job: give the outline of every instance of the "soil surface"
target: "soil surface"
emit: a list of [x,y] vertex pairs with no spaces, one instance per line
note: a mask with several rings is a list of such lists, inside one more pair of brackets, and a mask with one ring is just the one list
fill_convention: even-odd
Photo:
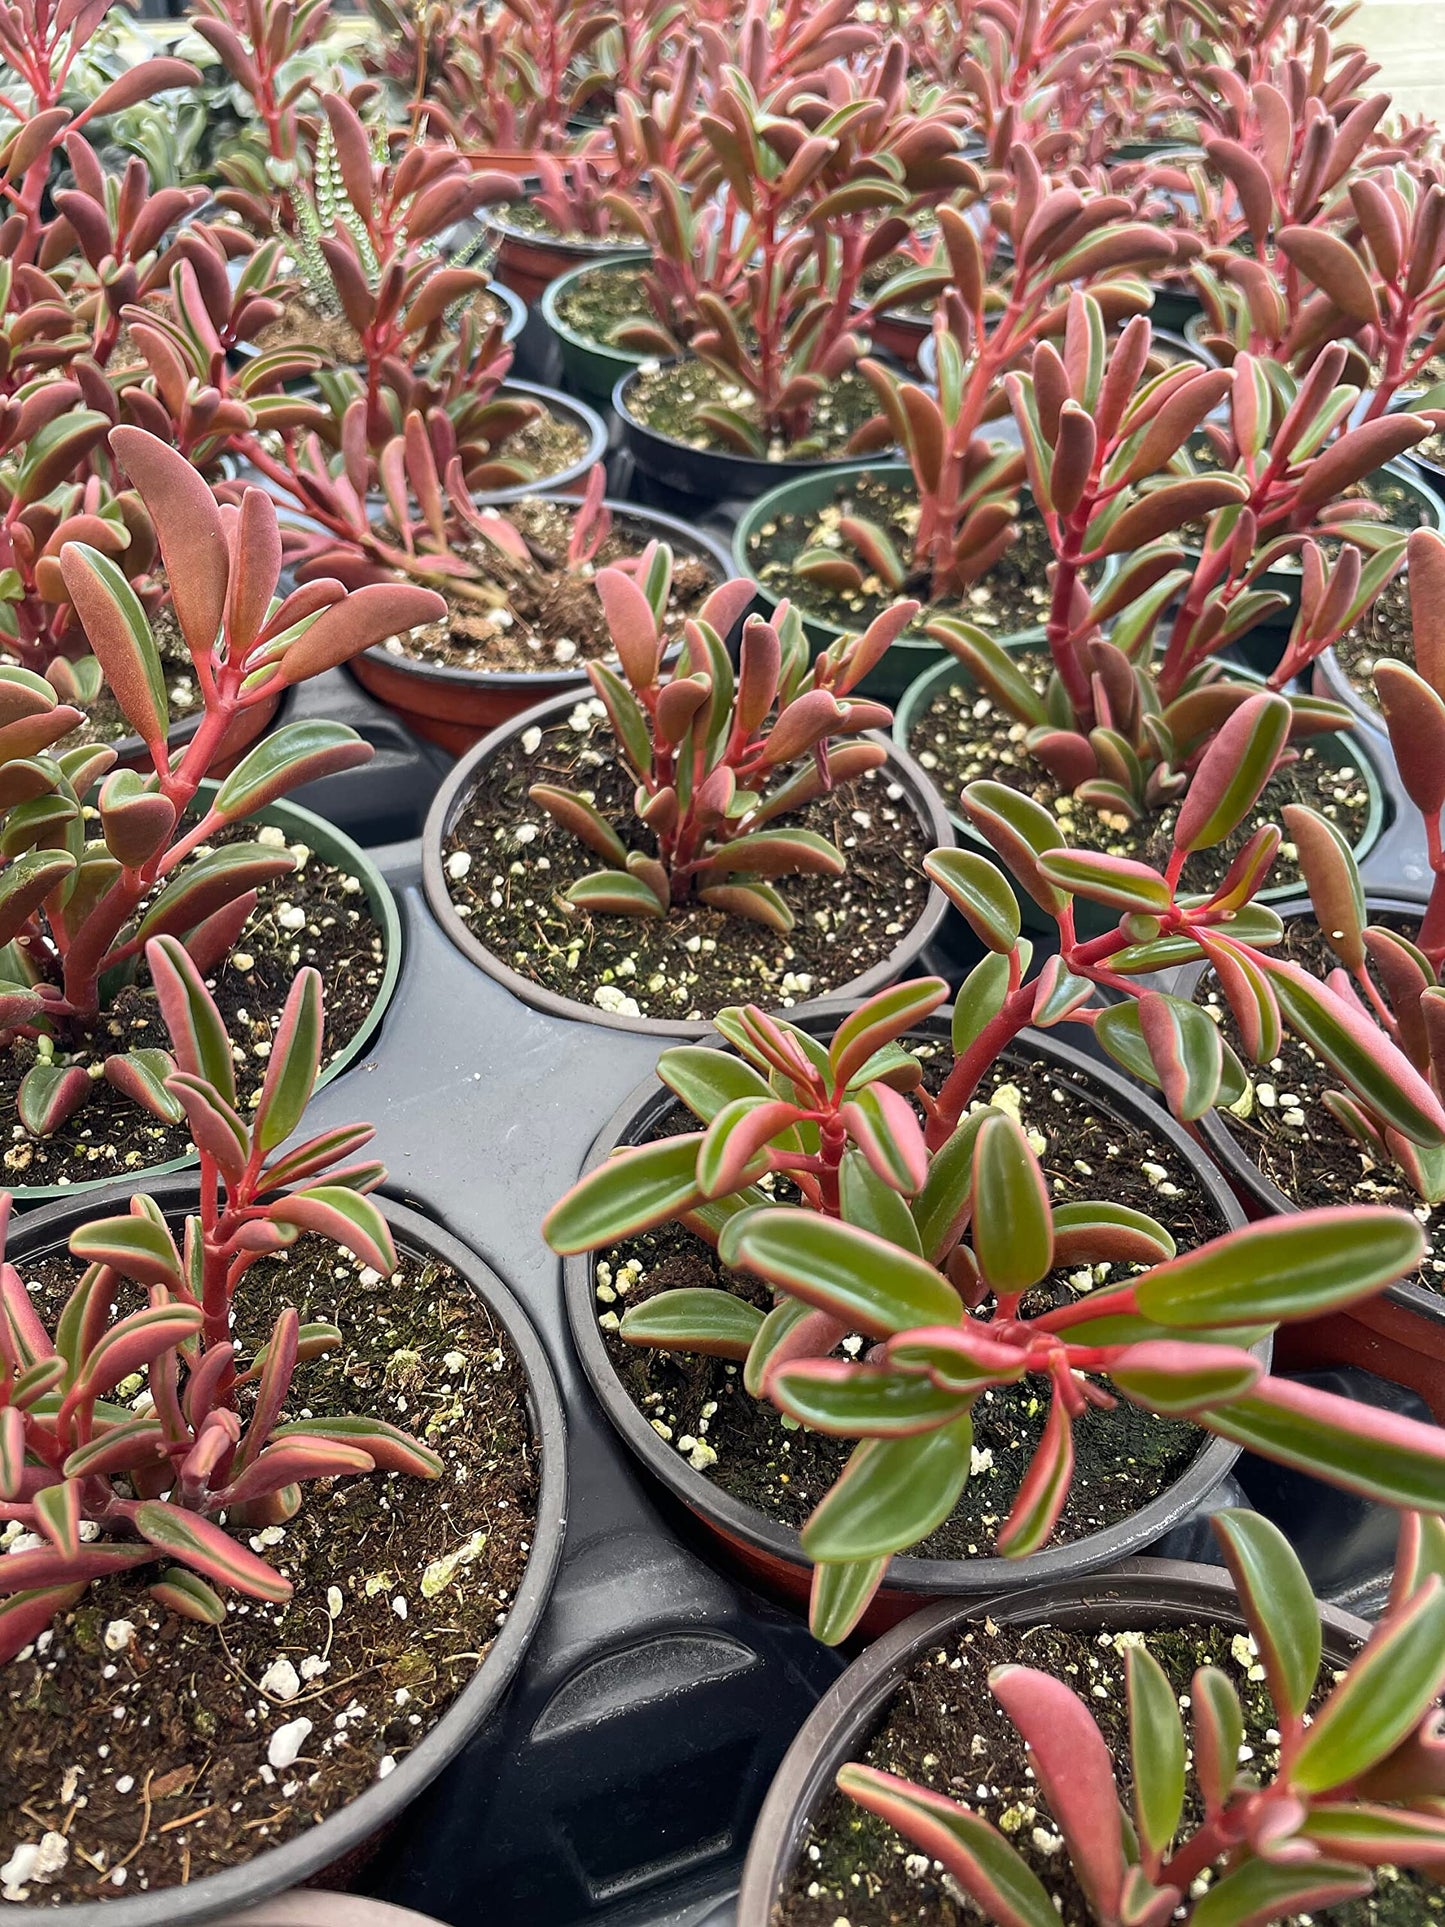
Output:
[[612,347],[615,330],[629,322],[655,320],[642,282],[648,264],[623,261],[585,269],[556,300],[557,317],[575,333],[602,346]]
[[[577,505],[529,498],[494,511],[524,535],[535,559],[532,566],[515,563],[480,536],[462,546],[462,552],[481,568],[474,598],[443,589],[452,610],[447,621],[425,626],[383,645],[385,652],[469,671],[543,672],[568,669],[588,660],[616,658],[595,585],[596,568],[638,556],[656,534],[647,524],[616,516],[595,562],[570,572],[564,564]],[[680,639],[683,620],[693,614],[723,578],[714,563],[682,554],[675,556],[671,593],[664,629],[670,643]]]
[[560,723],[526,730],[489,761],[445,841],[442,854],[451,898],[468,928],[505,965],[562,996],[623,1014],[695,1020],[741,1000],[776,1009],[829,994],[886,959],[922,913],[929,889],[919,866],[931,843],[886,765],[777,823],[799,823],[828,837],[848,860],[846,876],[781,878],[778,885],[796,920],[788,934],[692,902],[659,919],[589,914],[563,901],[570,884],[599,868],[599,860],[527,796],[534,781],[588,791],[628,846],[651,850],[654,840],[632,814],[633,783],[622,767],[599,700],[585,695]]
[[[532,200],[519,200],[497,204],[484,210],[483,218],[500,230],[509,229],[529,238],[564,241],[570,248],[588,248],[603,253],[629,244],[627,238],[611,234],[599,236],[559,230],[542,209]],[[636,245],[635,237],[629,245]]]
[[1392,660],[1414,667],[1413,625],[1407,576],[1401,574],[1389,582],[1357,622],[1334,646],[1336,659],[1359,698],[1377,712],[1380,708],[1373,681],[1373,669],[1379,661]]
[[538,413],[494,446],[489,452],[495,459],[519,468],[531,484],[543,489],[586,457],[589,444],[588,433],[571,413],[557,414],[544,406]]
[[[1036,799],[1054,814],[1071,846],[1109,851],[1162,866],[1169,856],[1176,806],[1130,824],[1121,816],[1098,811],[1060,792],[1056,781],[1032,759],[1024,745],[1025,727],[963,676],[938,690],[928,708],[914,720],[907,746],[955,811],[961,789],[974,780],[997,780]],[[1196,853],[1185,866],[1183,888],[1201,890],[1218,882],[1257,824],[1278,819],[1285,803],[1305,802],[1335,823],[1354,846],[1363,834],[1369,811],[1369,793],[1357,762],[1333,763],[1306,739],[1296,760],[1277,771],[1240,827],[1218,846]],[[1042,691],[1049,664],[1046,650],[1015,651],[1013,659]],[[1291,844],[1283,844],[1268,878],[1271,886],[1299,881]]]
[[[1427,1209],[1392,1165],[1382,1166],[1324,1109],[1324,1093],[1341,1088],[1341,1079],[1305,1044],[1286,1030],[1279,1056],[1263,1067],[1252,1065],[1243,1050],[1239,1032],[1211,976],[1201,978],[1194,997],[1216,1017],[1251,1077],[1250,1087],[1237,1107],[1213,1114],[1241,1150],[1277,1188],[1303,1208],[1352,1204],[1391,1206],[1411,1211],[1419,1218],[1431,1243],[1419,1271],[1409,1280],[1433,1292],[1445,1293],[1445,1205]],[[1311,916],[1288,918],[1284,940],[1273,954],[1296,961],[1321,978],[1339,962]],[[1384,916],[1379,922],[1413,941],[1419,924]]]
[[1043,522],[1031,513],[1020,517],[1017,538],[993,567],[961,597],[929,600],[927,575],[907,579],[896,591],[870,573],[859,590],[838,590],[794,576],[792,563],[806,549],[822,546],[848,553],[847,541],[836,532],[840,517],[855,515],[882,527],[905,562],[911,553],[919,522],[919,508],[910,484],[904,489],[887,480],[866,476],[844,490],[825,509],[781,514],[761,525],[750,540],[749,561],[753,574],[775,598],[787,597],[808,614],[844,628],[863,628],[884,610],[903,598],[916,597],[925,603],[913,627],[920,631],[927,622],[943,616],[959,616],[999,639],[1037,628],[1047,620],[1050,596],[1046,576],[1053,554]]
[[[608,1251],[596,1268],[598,1315],[609,1356],[629,1397],[666,1443],[729,1495],[782,1524],[798,1529],[845,1467],[853,1442],[809,1431],[746,1392],[737,1364],[707,1356],[659,1352],[627,1345],[617,1334],[621,1313],[665,1289],[719,1285],[768,1310],[774,1294],[757,1278],[723,1268],[713,1247],[684,1227],[664,1226]],[[1185,1161],[1168,1143],[1141,1141],[1139,1124],[1112,1115],[1092,1081],[1012,1051],[994,1069],[977,1096],[1012,1111],[1030,1133],[1057,1203],[1106,1197],[1159,1218],[1185,1251],[1224,1231],[1224,1221]],[[1154,1417],[1121,1400],[1112,1412],[1090,1409],[1073,1427],[1078,1469],[1053,1542],[1071,1543],[1129,1516],[1175,1481],[1198,1454],[1202,1435],[1190,1422]],[[919,1558],[956,1560],[988,1556],[1043,1430],[1048,1405],[1036,1382],[987,1391],[975,1406],[974,1471],[952,1516],[914,1551]],[[1034,1314],[1113,1280],[1110,1267],[1083,1268],[1047,1280],[1024,1306]],[[928,1042],[913,1046],[935,1069],[934,1084],[951,1061],[944,1045]],[[697,1127],[680,1104],[656,1135]],[[844,1353],[858,1356],[863,1340],[844,1340]]]
[[[1021,1738],[987,1686],[989,1671],[998,1665],[1020,1663],[1063,1679],[1083,1696],[1114,1753],[1119,1791],[1129,1797],[1129,1754],[1124,1652],[1142,1636],[1134,1630],[1088,1634],[1043,1626],[1021,1631],[984,1618],[922,1654],[856,1759],[959,1800],[1002,1831],[1054,1897],[1063,1927],[1086,1927],[1093,1917],[1064,1854],[1060,1835],[1034,1778]],[[773,1917],[774,1927],[972,1927],[981,1917],[938,1863],[918,1851],[888,1824],[831,1790],[805,1837],[798,1864]],[[1186,1703],[1196,1666],[1210,1663],[1224,1671],[1242,1698],[1254,1772],[1264,1777],[1277,1761],[1273,1708],[1249,1636],[1204,1623],[1143,1631],[1144,1641]],[[1370,1899],[1293,1917],[1301,1927],[1419,1927],[1445,1918],[1445,1889],[1413,1876],[1387,1872]],[[1204,1813],[1191,1779],[1186,1804],[1186,1826],[1197,1826]],[[1332,1671],[1322,1668],[1319,1697],[1333,1685]]]
[[[319,351],[329,363],[344,366],[359,364],[363,358],[362,340],[346,318],[315,308],[304,294],[287,303],[284,313],[262,330],[253,343],[258,350],[268,353],[291,348],[310,348]],[[495,324],[506,324],[510,311],[484,288],[478,292],[470,307],[482,331]]]
[[[224,966],[207,980],[235,1045],[238,1091],[242,1107],[264,1079],[271,1041],[295,974],[304,964],[314,964],[323,975],[325,1012],[322,1067],[355,1036],[375,1000],[385,965],[383,938],[359,879],[324,861],[303,844],[287,845],[281,830],[245,825],[214,842],[254,840],[290,851],[301,867],[260,889],[258,904]],[[86,1102],[51,1136],[37,1139],[19,1122],[14,1105],[21,1080],[36,1058],[36,1045],[22,1038],[0,1053],[0,1111],[7,1147],[0,1158],[5,1183],[35,1186],[110,1178],[185,1155],[191,1150],[188,1132],[154,1117],[100,1078]],[[137,981],[114,999],[90,1048],[74,1049],[69,1060],[90,1067],[116,1051],[169,1046],[143,963]]]
[[[687,447],[738,454],[747,452],[728,442],[697,417],[703,405],[724,406],[761,431],[762,421],[749,390],[725,373],[695,358],[662,365],[646,363],[628,391],[628,410],[646,427]],[[775,437],[767,447],[766,460],[779,463],[823,456],[842,459],[850,455],[854,435],[879,415],[876,397],[865,380],[851,373],[834,382],[815,404],[807,433],[789,442]]]
[[[77,1606],[0,1674],[6,1745],[0,1757],[0,1860],[54,1832],[64,1862],[50,1878],[3,1896],[38,1908],[190,1883],[303,1832],[384,1777],[419,1743],[475,1673],[505,1619],[525,1569],[536,1515],[537,1468],[526,1416],[524,1374],[504,1335],[464,1282],[439,1261],[402,1248],[400,1270],[387,1281],[315,1238],[249,1272],[238,1298],[238,1336],[245,1354],[264,1342],[285,1304],[340,1325],[342,1346],[297,1370],[287,1412],[381,1417],[424,1436],[446,1465],[437,1483],[397,1474],[312,1483],[295,1519],[248,1535],[250,1544],[295,1582],[294,1598],[277,1606],[231,1594],[228,1618],[215,1628],[170,1615],[144,1590],[160,1567],[92,1585]],[[52,1314],[77,1275],[69,1261],[26,1272],[42,1308]]]

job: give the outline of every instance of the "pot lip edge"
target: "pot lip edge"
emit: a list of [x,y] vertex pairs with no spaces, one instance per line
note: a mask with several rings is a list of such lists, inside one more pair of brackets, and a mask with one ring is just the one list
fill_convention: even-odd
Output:
[[[997,1614],[1006,1623],[1068,1603],[1068,1598],[1114,1587],[1119,1602],[1176,1611],[1210,1611],[1244,1629],[1235,1590],[1225,1568],[1144,1555],[1072,1582],[1066,1577],[983,1598],[932,1604],[895,1626],[866,1648],[827,1689],[798,1731],[775,1772],[753,1830],[738,1895],[737,1927],[764,1927],[821,1794],[826,1791],[834,1758],[859,1743],[908,1675],[920,1652],[963,1622]],[[1347,1642],[1362,1643],[1371,1630],[1366,1622],[1326,1602],[1320,1602],[1327,1657],[1343,1652]]]
[[[467,929],[450,898],[442,865],[441,845],[449,827],[466,804],[467,787],[478,767],[512,737],[533,724],[546,723],[580,698],[575,689],[551,696],[499,724],[459,759],[435,795],[421,833],[422,882],[427,904],[437,925],[466,959],[524,1003],[550,1017],[658,1039],[699,1041],[717,1036],[711,1019],[686,1020],[618,1015],[564,997],[512,971]],[[936,885],[931,884],[916,918],[885,959],[863,975],[829,993],[865,996],[891,983],[927,947],[944,919],[948,902]],[[909,803],[931,848],[950,847],[954,839],[941,798],[911,757],[880,732],[867,732],[868,738],[884,743],[889,752],[888,766],[903,777]],[[791,1007],[790,1016],[811,1010],[821,998]]]
[[[567,1426],[560,1391],[545,1345],[521,1299],[488,1259],[443,1223],[394,1195],[389,1184],[378,1194],[390,1219],[415,1241],[430,1246],[459,1274],[503,1327],[522,1365],[535,1424],[539,1469],[538,1500],[528,1561],[505,1621],[479,1667],[413,1751],[383,1780],[376,1780],[313,1827],[237,1865],[206,1876],[186,1888],[170,1887],[45,1910],[58,1921],[80,1927],[152,1927],[159,1916],[185,1927],[237,1911],[285,1891],[344,1856],[411,1804],[455,1759],[502,1702],[540,1626],[560,1569],[568,1507]],[[63,1198],[18,1220],[11,1237],[57,1231],[85,1200]],[[192,1194],[194,1183],[183,1172],[163,1181],[161,1189]],[[119,1199],[133,1188],[122,1180],[113,1187]],[[314,1846],[335,1828],[319,1853]],[[270,1865],[275,1877],[255,1872]]]

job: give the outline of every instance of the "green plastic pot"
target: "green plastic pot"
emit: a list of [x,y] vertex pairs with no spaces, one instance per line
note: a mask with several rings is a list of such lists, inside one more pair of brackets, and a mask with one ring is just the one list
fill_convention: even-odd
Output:
[[[302,842],[326,862],[358,878],[383,939],[382,977],[368,1012],[349,1042],[322,1068],[317,1081],[318,1088],[334,1080],[357,1061],[377,1031],[398,982],[402,958],[403,934],[398,906],[386,880],[366,852],[325,819],[297,805],[282,800],[265,807],[247,820],[251,825],[281,828],[289,843]],[[198,1162],[192,1153],[123,1173],[110,1168],[96,1176],[53,1185],[6,1185],[18,1207],[84,1194],[125,1179],[140,1189],[157,1176],[186,1169]],[[210,781],[202,786],[201,796],[208,798],[219,786]]]
[[[762,526],[778,514],[804,512],[825,507],[854,480],[865,475],[912,484],[912,472],[907,462],[882,460],[841,464],[828,472],[804,476],[782,484],[748,507],[738,520],[732,550],[736,569],[756,582],[763,614],[771,614],[780,599],[758,579],[750,553],[753,537]],[[927,673],[952,660],[938,643],[919,630],[906,632],[893,643],[880,665],[859,686],[862,695],[894,705]],[[856,632],[807,611],[805,586],[788,598],[801,615],[804,631],[816,652],[829,647],[840,635]],[[998,640],[1011,647],[1043,642],[1045,630],[1040,624]],[[1117,560],[1110,558],[1100,572],[1100,583],[1107,581],[1118,568]]]
[[[1384,830],[1386,815],[1384,788],[1373,759],[1372,746],[1363,733],[1332,732],[1311,738],[1311,747],[1333,765],[1352,765],[1360,772],[1368,797],[1365,823],[1353,847],[1357,862],[1363,864]],[[910,746],[910,737],[940,691],[958,683],[972,680],[964,663],[948,655],[908,689],[897,708],[892,732],[897,745],[916,760],[919,752]],[[945,792],[937,782],[959,842],[996,862],[994,850],[957,808],[957,798]],[[1113,928],[1117,921],[1105,908],[1076,898],[1076,921],[1080,937],[1089,937]],[[1024,927],[1035,934],[1053,934],[1055,927],[1027,894],[1018,892]],[[1256,901],[1272,905],[1300,895],[1298,879],[1271,884],[1260,892]],[[1263,679],[1238,664],[1229,664],[1230,675],[1237,680],[1263,683]],[[1003,645],[1013,651],[1029,645],[1033,638],[1014,638]]]
[[565,388],[595,407],[607,407],[617,382],[648,357],[639,353],[604,344],[571,328],[560,316],[557,303],[582,276],[623,267],[633,267],[650,258],[646,253],[636,251],[599,261],[583,262],[549,283],[540,300],[541,313],[558,346]]

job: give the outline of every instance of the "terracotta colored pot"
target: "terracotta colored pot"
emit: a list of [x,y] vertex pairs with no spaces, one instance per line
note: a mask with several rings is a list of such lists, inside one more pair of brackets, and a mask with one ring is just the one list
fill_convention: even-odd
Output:
[[[491,730],[539,702],[569,690],[586,691],[589,687],[584,665],[534,672],[469,670],[392,654],[378,645],[351,661],[352,672],[367,691],[391,708],[413,732],[460,756]],[[607,504],[618,523],[639,528],[644,541],[656,537],[668,543],[677,555],[698,557],[712,567],[720,584],[732,575],[727,550],[703,532],[674,519],[621,501]],[[550,490],[546,499],[562,499]]]

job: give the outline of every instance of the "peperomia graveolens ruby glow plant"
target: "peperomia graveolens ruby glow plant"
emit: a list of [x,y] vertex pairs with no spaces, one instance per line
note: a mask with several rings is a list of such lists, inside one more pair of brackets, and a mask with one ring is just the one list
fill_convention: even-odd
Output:
[[588,797],[547,783],[533,784],[529,796],[605,861],[606,868],[577,880],[566,894],[580,910],[657,918],[688,897],[784,932],[793,915],[769,878],[808,873],[843,874],[844,857],[826,838],[801,826],[775,826],[775,820],[885,761],[881,743],[846,741],[891,720],[887,708],[851,695],[914,613],[913,604],[888,611],[860,637],[842,637],[811,662],[800,622],[783,606],[772,623],[750,616],[744,625],[736,674],[725,641],[755,593],[745,578],[720,585],[685,625],[681,655],[669,671],[661,622],[668,602],[673,557],[666,545],[654,545],[634,573],[604,567],[595,578],[622,673],[590,661],[586,672],[608,715],[622,761],[635,782],[635,819],[651,836],[656,848],[632,848]]
[[[389,1226],[368,1195],[386,1176],[377,1163],[347,1163],[373,1136],[368,1125],[333,1128],[280,1154],[301,1118],[318,1074],[323,1031],[321,982],[314,968],[297,974],[280,1021],[257,1104],[238,1111],[231,1039],[193,961],[173,936],[150,942],[146,957],[174,1052],[151,1070],[185,1121],[200,1159],[199,1200],[178,1244],[161,1210],[144,1195],[132,1198],[129,1213],[91,1221],[70,1234],[69,1250],[85,1267],[52,1328],[47,1330],[14,1264],[0,1264],[0,1506],[43,1543],[0,1559],[0,1664],[33,1640],[96,1579],[173,1560],[148,1589],[168,1610],[214,1624],[225,1617],[224,1590],[275,1602],[290,1597],[292,1583],[235,1536],[238,1531],[283,1522],[300,1509],[302,1482],[381,1470],[439,1477],[441,1463],[424,1443],[384,1421],[349,1417],[285,1419],[294,1368],[341,1343],[337,1327],[282,1309],[266,1342],[244,1363],[233,1330],[233,1310],[248,1269],[313,1233],[388,1277],[397,1267]],[[116,1302],[127,1284],[145,1291],[146,1305],[119,1317]],[[142,1372],[142,1395],[117,1403],[115,1392]],[[9,1213],[9,1194],[0,1193],[0,1239]]]
[[[66,591],[117,703],[144,746],[148,770],[117,768],[113,749],[59,746],[81,718],[43,677],[19,668],[0,668],[0,794],[4,860],[0,872],[0,1022],[6,1039],[33,1038],[42,1052],[19,1089],[20,1119],[37,1135],[52,1131],[86,1099],[92,1079],[68,1054],[92,1044],[108,997],[133,978],[149,938],[177,935],[202,967],[211,969],[226,955],[256,903],[256,889],[295,867],[289,854],[242,841],[201,848],[303,780],[364,762],[371,750],[346,726],[324,721],[285,724],[250,750],[202,808],[195,810],[201,785],[247,712],[358,650],[445,611],[439,596],[410,586],[372,585],[350,595],[335,581],[316,582],[275,600],[282,553],[273,503],[261,490],[247,490],[238,509],[222,509],[185,459],[141,430],[121,427],[110,437],[154,524],[178,624],[193,662],[205,709],[188,744],[173,756],[165,676],[148,619],[120,569],[102,550],[80,540],[67,543],[58,560]],[[170,1119],[174,1107],[153,1095],[153,1109]],[[143,1098],[153,1081],[139,1076],[131,1093]]]
[[[1172,1919],[1236,1925],[1298,1918],[1372,1893],[1375,1869],[1413,1869],[1437,1879],[1445,1868],[1444,1766],[1438,1698],[1445,1681],[1445,1536],[1437,1519],[1405,1513],[1389,1608],[1344,1671],[1323,1670],[1323,1631],[1308,1577],[1281,1530],[1254,1511],[1226,1510],[1212,1519],[1274,1708],[1273,1759],[1250,1746],[1242,1697],[1225,1670],[1201,1665],[1182,1694],[1144,1640],[1124,1648],[1129,1757],[1118,1762],[1085,1699],[1057,1676],[1017,1663],[994,1668],[988,1684],[1023,1740],[1042,1802],[1055,1823],[1091,1920],[1103,1927],[1161,1927]],[[841,1791],[938,1860],[994,1927],[1051,1927],[1060,1918],[1047,1881],[997,1827],[965,1804],[872,1767],[849,1763],[836,1776]],[[1127,1767],[1131,1790],[1126,1799],[1117,1785],[1119,1764]]]

